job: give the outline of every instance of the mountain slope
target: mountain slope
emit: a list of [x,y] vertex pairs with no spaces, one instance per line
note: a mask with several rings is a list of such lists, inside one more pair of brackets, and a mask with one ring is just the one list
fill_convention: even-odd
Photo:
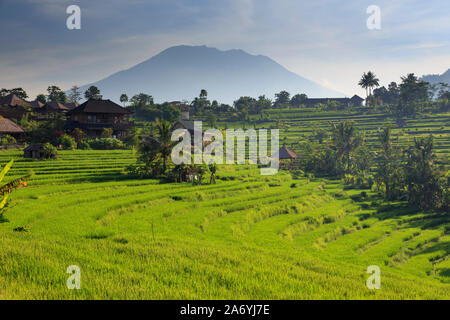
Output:
[[[296,74],[289,71],[268,57],[260,55],[251,55],[241,50],[222,51],[204,46],[176,46],[167,49],[152,58],[129,69],[114,74],[102,80],[92,84],[99,87],[104,97],[117,101],[122,93],[126,93],[129,97],[141,92],[153,95],[156,101],[189,100],[198,95],[201,89],[207,89],[210,99],[226,103],[231,103],[242,95],[257,97],[263,93],[272,98],[277,91],[286,90],[292,94],[305,93],[311,97],[343,97],[343,94],[321,86]],[[83,93],[89,85],[82,87]]]
[[449,68],[446,72],[440,75],[435,74],[427,75],[423,76],[421,79],[430,83],[435,84],[442,82],[449,84],[450,84],[450,70]]

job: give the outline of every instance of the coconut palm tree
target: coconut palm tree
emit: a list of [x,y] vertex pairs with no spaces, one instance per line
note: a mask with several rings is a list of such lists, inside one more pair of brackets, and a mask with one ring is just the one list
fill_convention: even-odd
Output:
[[368,102],[368,97],[372,95],[372,88],[377,87],[379,87],[379,80],[376,76],[372,71],[368,71],[367,73],[364,73],[358,84],[360,86],[364,89],[366,90],[366,102]]
[[168,166],[168,159],[171,154],[172,150],[176,143],[171,140],[171,124],[167,121],[163,121],[157,120],[156,125],[156,129],[158,136],[159,147],[158,148],[160,154],[163,161],[163,171],[165,172]]
[[339,160],[342,166],[344,173],[351,173],[352,165],[352,159],[353,155],[361,145],[363,141],[361,136],[357,132],[357,130],[353,123],[347,120],[347,121],[332,124],[333,139],[336,149],[336,153]]
[[163,173],[165,173],[168,167],[168,163],[169,157],[176,142],[171,141],[171,127],[170,122],[157,120],[155,126],[150,129],[150,134],[142,140],[142,141],[139,145],[139,162],[145,164],[143,168],[146,175],[159,173],[159,166],[162,162]]
[[126,94],[122,94],[120,97],[120,101],[122,102],[124,107],[125,107],[125,105],[129,100],[128,96]]

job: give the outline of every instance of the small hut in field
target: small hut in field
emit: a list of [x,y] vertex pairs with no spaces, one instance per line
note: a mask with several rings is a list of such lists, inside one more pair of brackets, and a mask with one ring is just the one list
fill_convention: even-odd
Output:
[[45,152],[43,144],[32,144],[24,149],[24,158],[39,159],[43,159],[45,154]]
[[284,166],[289,168],[289,169],[293,168],[293,162],[296,158],[297,160],[297,155],[291,150],[285,146],[284,146],[279,150],[278,154],[280,162],[280,166],[284,164]]

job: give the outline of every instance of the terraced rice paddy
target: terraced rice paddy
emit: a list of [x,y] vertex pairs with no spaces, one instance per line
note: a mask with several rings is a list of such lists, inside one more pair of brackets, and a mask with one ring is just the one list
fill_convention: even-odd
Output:
[[[19,151],[0,152],[0,162],[3,166],[10,158],[16,158],[9,180],[33,170],[35,174],[29,186],[13,193],[11,206],[0,224],[0,298],[51,299],[111,298],[140,299],[414,299],[450,299],[450,252],[449,218],[411,211],[400,203],[384,204],[374,197],[362,198],[357,190],[344,191],[338,181],[296,179],[286,172],[263,178],[256,167],[244,166],[219,167],[217,184],[200,186],[188,184],[162,184],[158,181],[134,179],[121,173],[125,167],[135,161],[133,151],[61,151],[58,160],[44,161],[23,160]],[[378,265],[381,269],[381,290],[369,290],[366,286],[368,265]],[[68,290],[66,268],[74,264],[81,268],[81,290]],[[18,227],[26,227],[28,232],[13,231]]]
[[[295,151],[299,151],[299,143],[303,142],[311,134],[314,129],[319,129],[330,130],[330,122],[340,121],[345,119],[352,120],[359,129],[364,132],[366,143],[374,149],[378,148],[378,130],[386,125],[391,125],[393,134],[394,141],[400,145],[407,146],[413,143],[415,137],[433,135],[435,139],[436,154],[442,159],[440,161],[450,165],[450,113],[442,113],[425,115],[414,119],[405,119],[405,124],[401,127],[397,126],[396,122],[393,118],[381,113],[371,112],[364,110],[359,110],[350,112],[334,111],[324,111],[318,112],[313,109],[306,109],[274,109],[265,111],[267,117],[262,123],[259,116],[253,116],[253,120],[257,121],[256,127],[273,128],[280,128],[280,143],[285,143],[291,146]],[[238,128],[244,127],[240,121],[233,123],[219,123],[219,127]],[[247,128],[254,127],[247,124]]]

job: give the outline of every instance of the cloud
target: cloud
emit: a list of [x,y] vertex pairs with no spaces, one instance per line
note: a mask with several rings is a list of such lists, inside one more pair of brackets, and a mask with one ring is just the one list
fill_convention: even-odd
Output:
[[[80,85],[97,80],[147,59],[170,46],[184,44],[213,46],[222,49],[239,48],[254,54],[267,55],[299,74],[321,83],[326,80],[330,87],[349,94],[359,90],[356,84],[359,74],[373,67],[379,76],[399,77],[400,73],[407,69],[421,71],[417,64],[431,68],[425,73],[441,73],[450,66],[445,65],[449,44],[447,40],[450,29],[449,15],[450,3],[437,0],[422,1],[414,0],[400,0],[396,1],[378,0],[382,16],[382,29],[376,32],[366,29],[366,7],[374,3],[368,0],[362,0],[357,2],[329,0],[316,1],[276,0],[151,0],[3,0],[0,4],[0,35],[5,45],[0,52],[0,67],[2,71],[0,88],[20,84],[34,94],[43,91],[50,82],[67,88],[76,83]],[[65,26],[66,15],[65,8],[70,4],[78,4],[82,10],[82,31],[68,31]]]

